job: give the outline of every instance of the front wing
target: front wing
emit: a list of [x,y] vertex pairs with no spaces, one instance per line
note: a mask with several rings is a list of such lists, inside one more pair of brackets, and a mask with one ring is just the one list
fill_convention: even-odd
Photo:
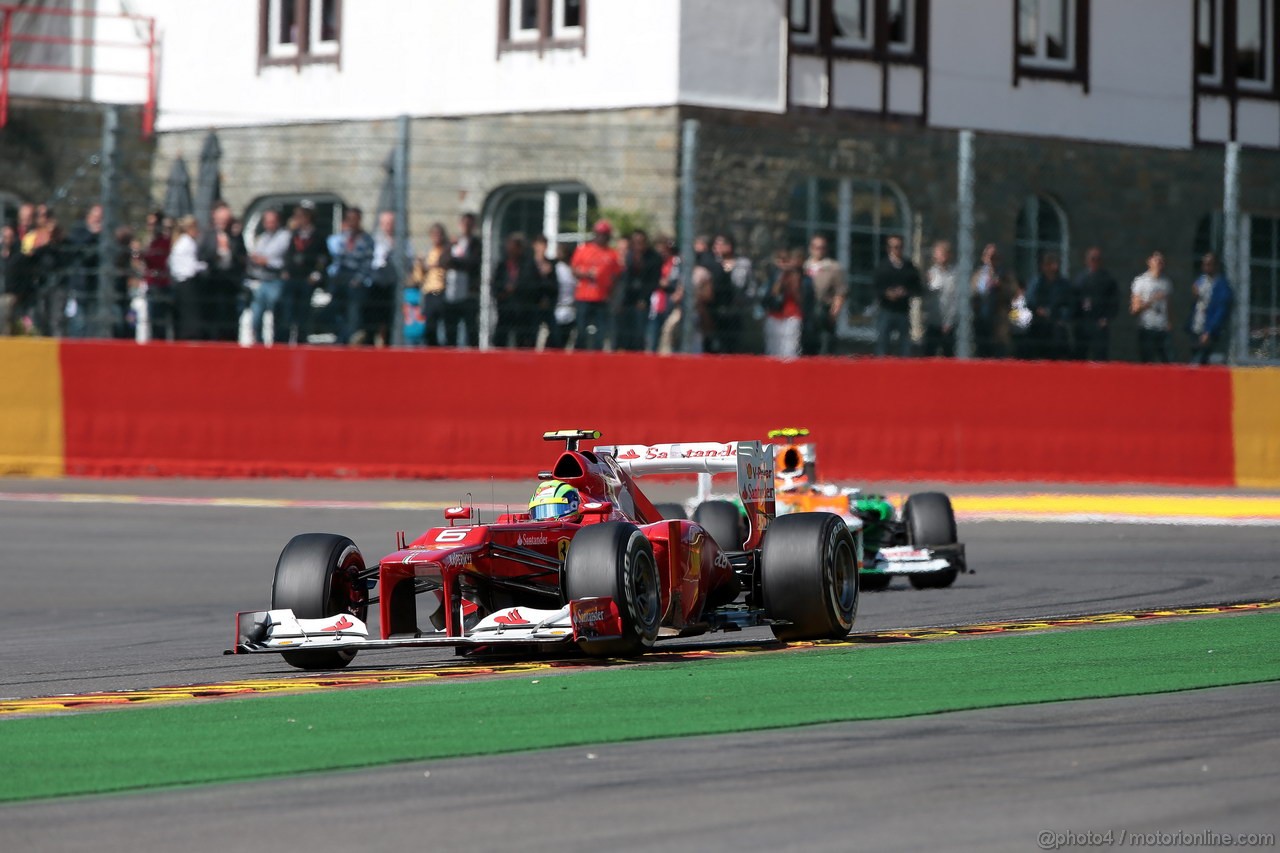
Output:
[[347,614],[319,619],[301,619],[288,609],[240,612],[236,618],[236,641],[229,654],[273,653],[326,650],[356,650],[407,647],[453,646],[534,645],[568,643],[578,640],[605,640],[621,637],[622,626],[615,603],[606,597],[575,601],[559,610],[541,610],[525,607],[516,607],[486,616],[460,636],[450,636],[442,632],[423,632],[384,639],[371,636],[367,625],[357,617]]
[[937,546],[929,548],[914,548],[910,546],[883,548],[878,551],[873,564],[864,568],[865,573],[896,575],[925,574],[954,568],[963,573],[967,571],[963,543],[949,546]]

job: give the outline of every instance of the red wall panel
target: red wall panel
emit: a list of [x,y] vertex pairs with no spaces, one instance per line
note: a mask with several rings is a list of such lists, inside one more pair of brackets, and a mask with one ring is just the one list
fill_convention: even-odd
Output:
[[1150,482],[1232,484],[1231,381],[1227,370],[1140,366],[927,360],[815,359],[786,362],[750,356],[661,358],[643,355],[298,348],[248,349],[219,345],[68,342],[62,346],[67,473],[93,475],[452,477],[527,478],[550,461],[553,451],[539,438],[542,430],[579,427],[602,429],[607,443],[760,438],[773,426],[807,426],[819,442],[821,473],[830,478]]

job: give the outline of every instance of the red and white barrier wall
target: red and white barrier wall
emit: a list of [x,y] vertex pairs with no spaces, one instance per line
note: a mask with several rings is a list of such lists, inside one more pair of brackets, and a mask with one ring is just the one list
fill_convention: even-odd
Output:
[[244,349],[229,345],[153,344],[5,339],[0,346],[6,368],[0,382],[0,474],[118,476],[529,477],[548,464],[550,449],[539,437],[547,429],[596,428],[612,443],[762,438],[770,427],[807,426],[818,442],[822,475],[836,479],[901,479],[1129,482],[1223,485],[1280,485],[1280,370],[932,360],[814,359],[786,362],[751,356],[662,358],[644,355],[302,348]]

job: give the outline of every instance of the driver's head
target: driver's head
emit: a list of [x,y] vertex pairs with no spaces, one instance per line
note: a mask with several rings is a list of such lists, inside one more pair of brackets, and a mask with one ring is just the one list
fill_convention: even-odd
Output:
[[529,513],[533,520],[563,519],[569,520],[578,516],[580,507],[580,496],[578,491],[568,484],[558,480],[548,480],[539,484],[529,504]]

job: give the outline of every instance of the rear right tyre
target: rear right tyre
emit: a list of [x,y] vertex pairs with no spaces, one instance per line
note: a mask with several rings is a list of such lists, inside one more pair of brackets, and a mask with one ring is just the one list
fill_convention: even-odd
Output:
[[765,613],[774,623],[771,627],[776,637],[785,641],[837,639],[845,637],[851,630],[857,610],[859,582],[854,540],[842,518],[830,513],[815,512],[784,515],[773,519],[765,535],[762,553],[762,581]]

